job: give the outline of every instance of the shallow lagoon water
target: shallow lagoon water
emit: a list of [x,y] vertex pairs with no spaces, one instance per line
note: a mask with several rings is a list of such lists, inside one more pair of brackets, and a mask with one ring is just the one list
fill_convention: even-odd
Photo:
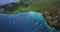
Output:
[[44,18],[40,13],[32,12],[22,12],[24,13],[14,14],[0,14],[0,32],[51,32],[52,31],[48,26]]

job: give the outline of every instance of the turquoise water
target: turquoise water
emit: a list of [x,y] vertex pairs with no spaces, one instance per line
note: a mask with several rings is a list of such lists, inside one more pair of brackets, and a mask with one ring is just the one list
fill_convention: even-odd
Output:
[[14,14],[0,14],[0,32],[52,32],[52,31],[48,26],[43,16],[42,15],[42,14],[34,12],[22,12],[24,13]]

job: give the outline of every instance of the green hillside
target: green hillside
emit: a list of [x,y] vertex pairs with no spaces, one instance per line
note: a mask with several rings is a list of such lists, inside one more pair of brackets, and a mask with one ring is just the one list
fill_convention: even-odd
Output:
[[[22,0],[20,2],[18,2],[19,5],[16,4],[15,6],[13,5],[14,7],[13,8],[15,8],[15,6],[18,6],[17,8],[12,10],[12,12],[11,12],[11,9],[9,8],[9,6],[8,7],[10,10],[9,12],[8,9],[6,9],[7,11],[4,11],[4,13],[8,12],[8,13],[18,13],[18,12],[24,12],[24,11],[37,11],[37,12],[44,12],[45,10],[54,8],[54,9],[59,6],[56,6],[57,4],[55,6],[54,1],[55,3],[57,2],[60,1],[60,0]],[[8,5],[9,5],[9,4]]]
[[24,3],[26,3],[30,6],[27,8],[25,7],[21,9],[25,11],[26,8],[26,11],[32,11],[43,12],[47,9],[54,8],[54,10],[57,6],[54,5],[54,2],[58,2],[60,0],[25,0]]

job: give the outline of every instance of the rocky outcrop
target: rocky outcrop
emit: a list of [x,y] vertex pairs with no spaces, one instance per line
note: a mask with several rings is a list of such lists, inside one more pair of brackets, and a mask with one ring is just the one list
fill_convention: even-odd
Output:
[[53,27],[58,30],[60,30],[60,9],[57,9],[53,11],[52,9],[52,11],[50,10],[45,11],[43,14],[43,15],[46,19],[48,23],[51,27]]

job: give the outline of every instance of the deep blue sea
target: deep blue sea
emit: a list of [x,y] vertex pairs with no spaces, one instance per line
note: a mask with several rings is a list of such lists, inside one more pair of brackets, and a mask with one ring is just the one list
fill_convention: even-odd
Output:
[[0,14],[0,32],[51,32],[52,31],[48,26],[44,18],[40,13],[32,12],[23,12],[25,13],[13,14]]
[[0,5],[3,5],[15,2],[19,2],[21,0],[0,0]]

